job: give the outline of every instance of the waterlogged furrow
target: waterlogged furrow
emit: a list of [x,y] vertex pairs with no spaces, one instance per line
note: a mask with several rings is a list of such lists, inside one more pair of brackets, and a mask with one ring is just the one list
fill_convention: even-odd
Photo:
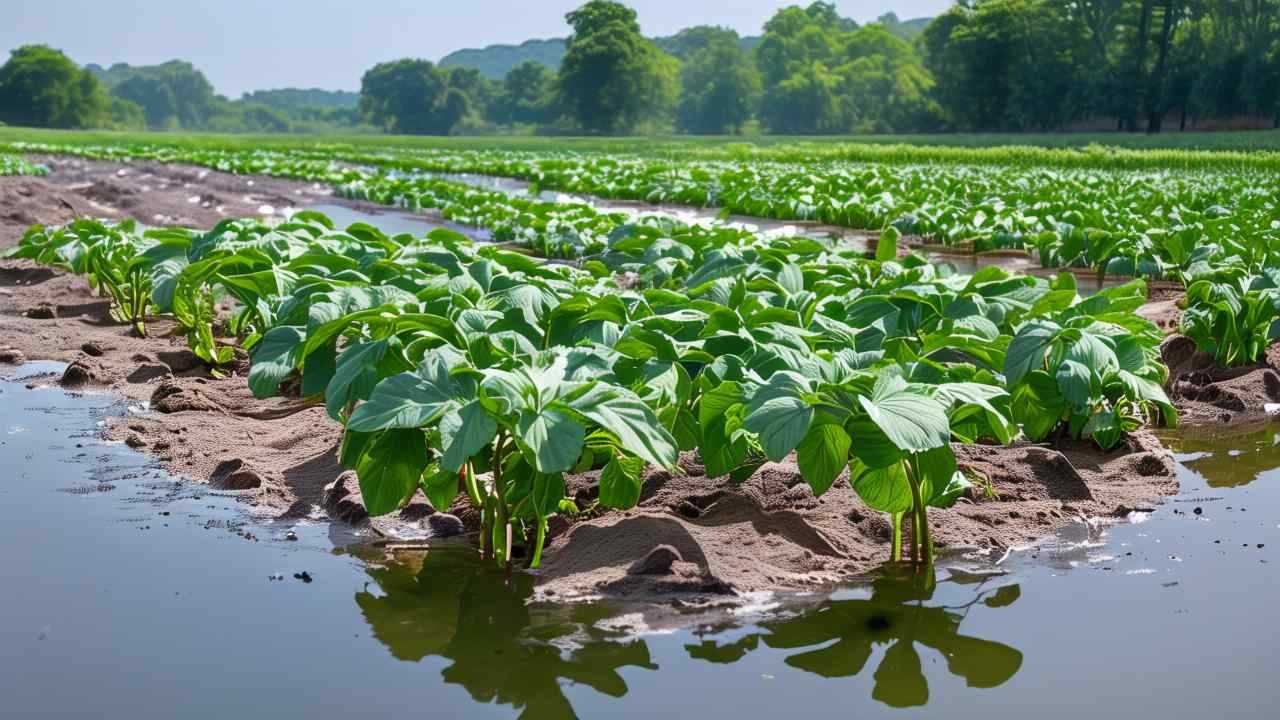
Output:
[[[893,556],[901,556],[902,526],[909,519],[912,557],[932,561],[926,509],[951,505],[970,485],[953,456],[952,441],[1003,443],[1064,432],[1110,447],[1145,422],[1175,422],[1156,349],[1160,332],[1132,312],[1146,300],[1140,280],[1081,300],[1069,273],[1047,282],[989,267],[971,277],[949,275],[914,255],[899,260],[894,231],[887,232],[873,260],[828,240],[759,237],[748,243],[697,246],[628,225],[608,236],[607,250],[581,268],[544,263],[440,229],[424,237],[387,236],[363,224],[339,231],[322,215],[303,211],[281,226],[231,220],[206,233],[79,221],[58,229],[33,228],[12,254],[83,274],[140,333],[152,313],[171,313],[197,355],[214,367],[232,360],[235,348],[212,333],[216,303],[229,296],[238,308],[226,326],[251,357],[249,387],[261,398],[289,390],[324,403],[332,419],[345,425],[340,460],[356,471],[370,513],[392,513],[421,488],[438,509],[464,493],[482,514],[484,551],[499,562],[511,562],[513,544],[527,544],[532,565],[538,563],[549,516],[582,511],[566,496],[564,474],[600,470],[600,506],[625,509],[637,503],[646,466],[674,468],[680,451],[697,449],[710,476],[745,477],[766,461],[795,455],[803,478],[819,496],[844,475],[867,504],[891,515],[896,529]],[[619,287],[617,272],[655,249],[684,266],[682,273],[640,277],[632,288]]]

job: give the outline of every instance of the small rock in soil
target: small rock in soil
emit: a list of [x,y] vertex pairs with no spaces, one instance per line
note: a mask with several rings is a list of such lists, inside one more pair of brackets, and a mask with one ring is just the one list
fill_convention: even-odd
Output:
[[25,313],[26,317],[33,319],[55,319],[57,316],[57,307],[47,304],[42,304],[28,309]]
[[211,475],[210,480],[210,485],[216,488],[230,490],[242,490],[255,489],[261,487],[263,481],[259,473],[245,465],[241,459],[231,459],[218,464]]
[[93,357],[100,357],[104,354],[104,350],[101,345],[95,342],[86,342],[81,347],[82,352]]
[[631,566],[627,573],[634,575],[665,575],[670,573],[674,563],[684,561],[677,549],[669,545],[660,545],[652,550],[643,558]]
[[60,382],[63,386],[77,386],[87,384],[93,380],[93,373],[89,366],[82,362],[78,361],[69,365],[64,372]]
[[368,512],[358,491],[358,482],[355,472],[347,471],[325,487],[322,496],[322,508],[334,519],[352,525],[360,525],[368,520]]
[[139,435],[131,432],[125,437],[125,444],[129,447],[137,449],[147,446],[147,441]]
[[168,366],[173,372],[178,373],[185,372],[197,368],[203,364],[201,360],[192,352],[186,349],[181,350],[160,352],[157,354],[161,362]]
[[21,365],[25,363],[25,358],[24,354],[17,350],[13,349],[0,350],[0,363],[16,365]]
[[431,515],[426,518],[426,524],[431,531],[432,537],[451,537],[463,534],[465,530],[463,522],[456,516],[446,513],[437,513]]

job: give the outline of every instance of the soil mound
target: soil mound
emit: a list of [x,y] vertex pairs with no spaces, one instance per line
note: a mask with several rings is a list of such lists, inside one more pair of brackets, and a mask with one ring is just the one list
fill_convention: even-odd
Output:
[[[680,475],[650,469],[639,506],[627,512],[607,512],[558,531],[548,545],[539,574],[541,592],[562,598],[602,595],[639,599],[708,596],[765,590],[819,588],[867,571],[888,560],[891,529],[887,517],[866,507],[842,478],[822,498],[814,497],[793,461],[766,464],[742,485],[705,476],[695,453],[683,455]],[[1130,510],[1178,491],[1171,455],[1146,431],[1131,436],[1123,446],[1108,454],[1085,442],[1065,441],[1060,450],[1026,443],[1010,447],[954,446],[962,469],[986,480],[989,487],[972,489],[954,508],[929,513],[938,548],[996,551],[1031,543],[1065,523],[1081,519],[1121,517]],[[572,478],[569,487],[589,486],[595,473]]]
[[1167,392],[1179,410],[1179,422],[1185,425],[1229,425],[1252,424],[1269,417],[1268,406],[1280,403],[1280,346],[1274,345],[1268,349],[1265,361],[1257,365],[1235,368],[1219,368],[1210,354],[1197,350],[1194,341],[1183,335],[1172,335],[1161,346],[1162,360],[1169,369]]

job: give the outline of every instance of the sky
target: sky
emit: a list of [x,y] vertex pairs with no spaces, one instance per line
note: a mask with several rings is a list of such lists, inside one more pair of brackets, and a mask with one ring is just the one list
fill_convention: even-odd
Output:
[[[236,99],[245,91],[282,87],[316,87],[357,91],[364,71],[376,63],[406,57],[437,59],[457,49],[568,35],[564,15],[585,0],[364,0],[355,3],[350,0],[4,0],[0,24],[0,60],[21,45],[39,43],[61,49],[78,63],[147,65],[178,58],[188,60],[205,73],[218,92]],[[780,8],[798,0],[628,0],[637,11],[643,31],[650,36],[669,35],[694,24],[728,25],[742,34],[760,34],[763,23]],[[892,10],[902,19],[936,15],[952,4],[952,0],[834,0],[841,14],[864,23]]]

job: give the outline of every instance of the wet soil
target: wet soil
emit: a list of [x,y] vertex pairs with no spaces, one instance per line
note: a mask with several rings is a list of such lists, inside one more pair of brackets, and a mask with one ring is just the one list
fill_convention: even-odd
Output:
[[[22,262],[0,262],[0,362],[46,359],[70,363],[62,382],[82,388],[107,388],[151,410],[107,422],[106,435],[155,456],[169,470],[235,493],[256,514],[277,519],[327,514],[336,521],[370,527],[389,541],[409,543],[474,530],[477,518],[462,507],[438,513],[420,496],[397,515],[370,521],[364,512],[356,481],[336,461],[340,430],[320,408],[294,399],[256,400],[246,388],[243,363],[217,378],[188,351],[168,320],[153,319],[145,339],[110,320],[108,301],[93,296],[84,280]],[[814,498],[792,462],[765,465],[741,486],[705,476],[696,454],[684,456],[681,475],[650,470],[638,508],[556,523],[538,578],[541,591],[550,596],[717,597],[758,590],[819,588],[870,570],[888,558],[890,527],[884,516],[864,507],[847,484],[839,482],[822,498]],[[1078,519],[1119,518],[1178,490],[1170,457],[1149,434],[1139,433],[1123,448],[1108,455],[1080,442],[1054,447],[957,447],[962,466],[989,479],[991,492],[974,492],[951,510],[932,512],[936,543],[944,549],[990,555],[1037,540]],[[0,249],[16,243],[26,222],[63,223],[87,203],[115,209],[120,214],[208,227],[225,215],[254,214],[262,204],[307,203],[316,191],[307,184],[226,175],[188,168],[51,160],[54,172],[43,180],[0,178],[0,216],[21,219],[0,226]],[[594,498],[594,473],[568,479],[583,508]],[[193,202],[188,199],[217,196],[224,204]]]
[[194,167],[145,162],[113,163],[58,156],[34,156],[30,158],[51,168],[48,177],[0,177],[0,248],[14,244],[31,224],[60,224],[78,217],[117,219],[133,218],[146,225],[160,226],[210,227],[228,217],[274,216],[283,209],[330,198],[332,192],[325,186],[258,176],[238,176]]
[[1186,426],[1240,426],[1264,423],[1280,413],[1280,343],[1269,348],[1263,361],[1255,365],[1233,368],[1218,368],[1212,355],[1197,350],[1194,341],[1185,336],[1175,334],[1168,337],[1161,346],[1162,359],[1170,371],[1166,389],[1179,411],[1179,423]]

